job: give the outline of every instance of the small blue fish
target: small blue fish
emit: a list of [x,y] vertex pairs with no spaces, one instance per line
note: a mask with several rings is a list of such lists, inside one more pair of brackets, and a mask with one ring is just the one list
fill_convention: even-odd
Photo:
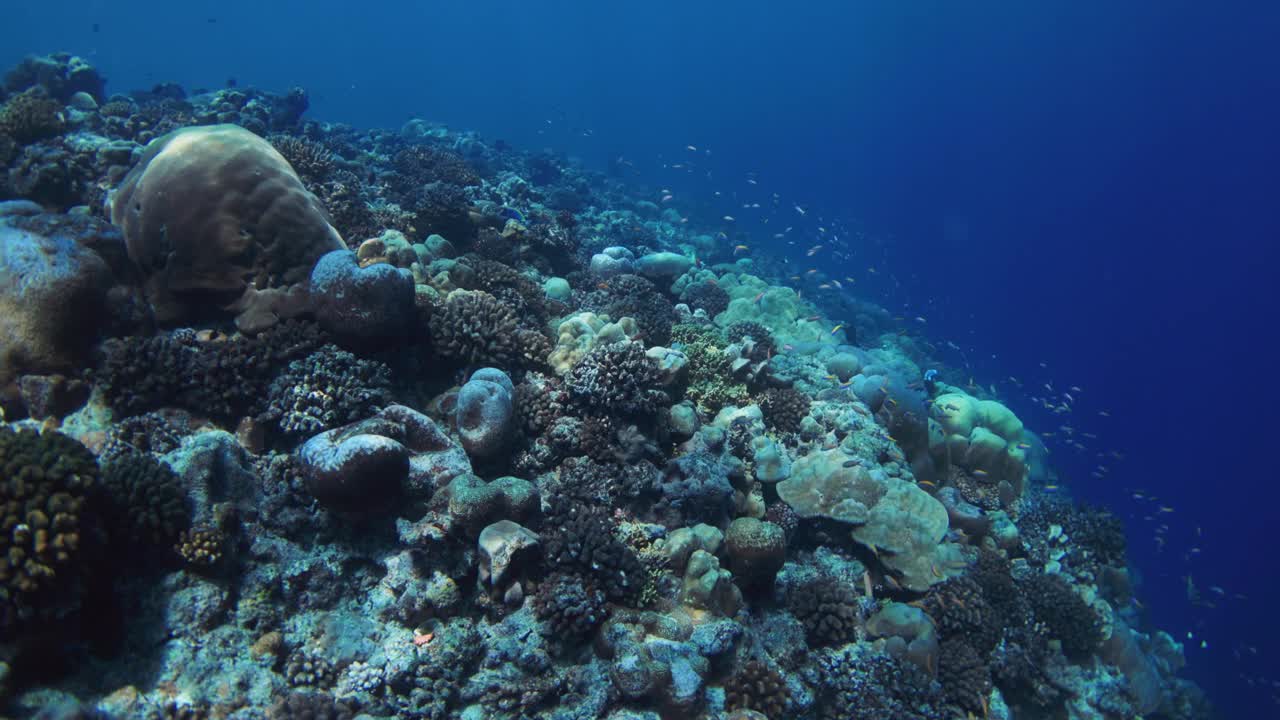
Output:
[[499,214],[502,218],[513,220],[523,225],[527,225],[528,223],[524,215],[519,211],[513,208],[508,207],[504,207]]

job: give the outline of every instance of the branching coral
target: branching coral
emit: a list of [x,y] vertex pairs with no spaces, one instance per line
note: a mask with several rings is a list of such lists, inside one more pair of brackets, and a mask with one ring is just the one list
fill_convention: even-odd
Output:
[[536,332],[518,328],[517,314],[490,294],[482,291],[456,290],[449,295],[443,304],[433,311],[430,321],[430,326],[436,349],[444,356],[476,365],[489,365],[508,368],[519,365],[536,365],[546,357],[542,350],[550,351],[550,341]]
[[955,716],[947,712],[940,688],[925,671],[908,661],[895,659],[886,655],[868,655],[855,650],[847,649],[818,658],[821,681],[817,705],[820,720],[950,720]]
[[211,527],[196,527],[181,533],[176,548],[178,554],[191,566],[208,568],[218,564],[222,559],[226,539],[225,535],[221,530]]
[[968,643],[979,655],[984,657],[994,649],[1001,637],[1002,628],[1000,616],[988,602],[981,586],[973,579],[966,577],[956,577],[931,588],[924,602],[924,609],[933,619],[943,640],[957,639]]
[[596,348],[574,366],[566,379],[566,385],[574,400],[584,407],[615,413],[640,414],[651,412],[658,407],[669,403],[669,399],[657,388],[658,372],[654,362],[646,356],[643,345],[633,342],[623,342]]
[[303,649],[296,649],[286,659],[283,674],[290,685],[294,687],[308,687],[322,689],[331,687],[336,680],[336,673],[332,664],[325,659]]
[[392,165],[398,174],[397,182],[408,187],[418,187],[438,182],[461,187],[480,184],[480,178],[476,173],[462,158],[451,152],[427,145],[415,145],[397,152],[392,161]]
[[771,332],[764,326],[759,323],[748,321],[741,321],[728,326],[725,330],[725,337],[728,343],[733,344],[743,343],[749,338],[751,342],[746,346],[750,349],[747,358],[754,362],[765,361],[770,357],[774,349],[774,342]]
[[59,135],[65,126],[61,104],[37,90],[30,90],[10,98],[0,111],[0,135],[7,135],[22,145]]
[[808,395],[793,388],[769,388],[759,396],[758,402],[766,422],[780,432],[798,432],[802,421],[809,415],[810,399]]
[[1072,540],[1076,550],[1086,551],[1096,563],[1123,568],[1126,564],[1127,544],[1122,523],[1116,516],[1101,508],[1082,506],[1073,509],[1070,513],[1060,519],[1064,531]]
[[561,386],[559,381],[539,373],[532,372],[527,374],[525,380],[516,386],[516,413],[527,436],[535,437],[548,429],[557,418],[564,414],[569,398],[568,393]]
[[139,452],[131,452],[115,459],[104,467],[102,473],[102,485],[108,500],[108,522],[111,530],[118,534],[131,546],[144,549],[169,548],[189,526],[191,517],[190,503],[178,477],[168,466],[150,455]]
[[314,692],[292,692],[276,700],[266,715],[271,720],[351,720],[355,715],[355,709],[348,702],[335,700],[331,695]]
[[323,144],[306,138],[287,135],[276,135],[269,138],[271,143],[284,157],[302,179],[308,183],[319,183],[327,179],[333,172],[335,168],[334,154]]
[[611,279],[585,299],[584,307],[608,315],[613,318],[628,317],[634,318],[647,345],[665,345],[672,340],[672,324],[675,318],[672,306],[650,281],[637,275],[620,275]]
[[1011,567],[1009,562],[993,550],[981,548],[978,555],[978,559],[971,572],[972,580],[981,588],[984,597],[994,612],[998,623],[1003,627],[1011,627],[1022,624],[1026,614],[1026,606],[1020,590],[1011,575]]
[[727,405],[737,405],[745,403],[749,396],[745,385],[734,380],[732,376],[731,358],[723,353],[723,345],[718,336],[713,330],[692,325],[678,325],[673,328],[673,340],[680,345],[688,360],[689,380],[685,395],[704,410],[713,413]]
[[264,416],[277,422],[284,433],[295,436],[308,436],[365,418],[390,401],[390,370],[381,362],[360,359],[350,353],[327,344],[301,360],[294,361],[272,383],[268,396],[268,409]]
[[783,718],[790,703],[790,691],[781,675],[774,669],[757,660],[751,660],[725,683],[725,707],[729,710],[749,709],[762,713],[769,718]]
[[560,467],[559,473],[541,481],[549,493],[577,503],[607,507],[621,507],[638,498],[655,494],[660,472],[653,465],[643,462],[627,465],[596,461],[585,457],[574,457],[566,460]]
[[485,291],[497,298],[512,309],[525,327],[541,327],[547,319],[547,309],[545,303],[545,295],[540,285],[510,266],[500,262],[469,257],[465,263],[474,270],[471,283],[468,287]]
[[546,624],[549,636],[565,643],[571,643],[589,635],[606,619],[607,613],[605,595],[592,581],[576,574],[566,573],[555,573],[540,586],[533,602],[534,611]]
[[56,432],[37,433],[30,430],[15,431],[0,424],[0,630],[12,621],[16,610],[38,591],[49,588],[58,579],[60,571],[72,563],[82,542],[82,525],[89,496],[99,479],[98,467],[91,453],[78,441]]
[[418,662],[407,681],[410,685],[407,697],[400,700],[402,716],[421,717],[431,720],[444,720],[450,716],[450,710],[458,703],[461,687],[474,672],[476,665],[484,651],[484,644],[476,631],[467,620],[454,620],[445,626],[441,634],[455,639],[452,643],[436,642],[429,645],[427,651],[419,655]]
[[1038,573],[1023,581],[1023,588],[1037,620],[1044,624],[1050,636],[1061,642],[1063,651],[1068,657],[1079,657],[1087,655],[1097,649],[1103,638],[1103,628],[1101,619],[1098,614],[1072,587],[1064,578],[1055,574]]
[[854,639],[859,619],[859,603],[858,594],[850,584],[836,577],[821,575],[812,578],[793,590],[788,597],[788,604],[793,614],[805,627],[807,640],[811,646],[839,645]]
[[183,436],[190,432],[189,416],[184,413],[152,412],[121,419],[108,430],[106,440],[99,454],[99,463],[105,466],[119,456],[137,453],[149,453],[164,454],[179,447]]
[[989,671],[982,655],[963,639],[942,642],[938,662],[938,679],[942,686],[948,702],[969,714],[986,715],[987,697],[991,691],[992,684]]
[[107,400],[118,415],[131,415],[162,407],[180,407],[221,418],[235,418],[248,413],[262,403],[274,376],[286,362],[303,355],[320,345],[321,335],[313,324],[289,321],[277,325],[257,336],[226,339],[212,337],[203,339],[189,332],[149,337],[132,337],[111,341],[104,346],[104,357],[95,376]]
[[475,235],[476,229],[470,214],[470,205],[465,192],[460,186],[437,182],[416,189],[399,199],[399,204],[413,213],[413,225],[421,234],[433,233],[440,234],[456,244],[467,241]]
[[717,284],[709,281],[692,285],[684,291],[682,299],[694,309],[703,309],[711,319],[727,309],[730,299],[728,293]]
[[544,548],[546,560],[554,567],[579,572],[594,580],[609,599],[619,601],[636,598],[646,576],[644,567],[632,550],[613,536],[613,527],[602,506],[586,506],[559,498],[554,498],[547,512],[544,533]]

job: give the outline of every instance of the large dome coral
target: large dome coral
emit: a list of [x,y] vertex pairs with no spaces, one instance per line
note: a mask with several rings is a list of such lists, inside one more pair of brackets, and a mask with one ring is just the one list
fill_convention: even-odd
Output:
[[943,467],[959,467],[981,482],[997,485],[1007,485],[1002,494],[1015,497],[1021,494],[1028,471],[1026,461],[1029,445],[1024,441],[1023,424],[1007,407],[993,400],[981,400],[959,391],[938,394],[929,408],[930,426],[930,452]]
[[148,300],[161,323],[175,323],[224,311],[235,314],[240,325],[248,330],[270,324],[278,313],[286,313],[284,298],[304,284],[317,258],[345,245],[315,196],[306,189],[288,162],[265,139],[234,125],[217,125],[180,129],[153,141],[110,200],[110,219],[124,231],[129,257],[143,272]]

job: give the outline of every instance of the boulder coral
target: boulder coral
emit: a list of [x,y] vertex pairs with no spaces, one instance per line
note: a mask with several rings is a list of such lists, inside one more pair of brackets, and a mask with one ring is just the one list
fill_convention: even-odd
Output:
[[506,374],[493,368],[483,368],[474,373],[469,381],[463,385],[458,394],[455,414],[457,430],[463,447],[472,458],[486,460],[493,459],[507,449],[515,433],[514,385]]
[[16,375],[28,372],[71,370],[83,362],[105,316],[104,308],[113,277],[107,263],[93,250],[81,244],[75,231],[55,227],[49,232],[32,227],[28,221],[39,218],[9,217],[0,222],[0,383],[9,383]]
[[938,395],[929,407],[930,427],[930,455],[944,467],[957,466],[975,477],[992,484],[1007,484],[1008,488],[1002,494],[1020,495],[1028,473],[1027,456],[1030,445],[1025,441],[1023,424],[1012,411],[1000,403],[992,400],[980,400],[958,390]]
[[411,498],[429,495],[455,478],[470,473],[470,465],[463,451],[426,416],[405,406],[390,405],[372,418],[319,434],[304,443],[297,452],[306,485],[311,494],[324,505],[341,510],[365,510],[382,508],[403,495]]
[[261,137],[231,124],[180,129],[152,141],[109,201],[110,218],[124,233],[129,257],[144,276],[147,297],[158,321],[166,325],[224,313],[234,315],[242,330],[259,329],[274,323],[276,317],[298,313],[304,304],[296,294],[305,287],[314,263],[327,252],[345,248],[342,239],[316,197],[308,191],[284,157]]
[[319,325],[338,338],[354,345],[382,343],[403,336],[409,329],[415,318],[415,293],[413,276],[410,271],[380,262],[361,268],[353,251],[335,250],[321,257],[310,274],[312,303]]

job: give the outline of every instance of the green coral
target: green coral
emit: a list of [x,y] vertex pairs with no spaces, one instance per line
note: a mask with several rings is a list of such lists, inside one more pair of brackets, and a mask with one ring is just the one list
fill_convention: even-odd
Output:
[[745,384],[733,381],[731,358],[723,353],[724,341],[714,329],[693,325],[683,324],[674,326],[672,334],[673,342],[680,343],[688,360],[689,380],[685,395],[705,412],[714,413],[725,406],[745,404],[750,398]]
[[82,518],[88,495],[98,480],[98,467],[92,454],[78,441],[56,432],[39,433],[28,429],[16,431],[0,425],[0,616],[7,615],[28,596],[47,587],[55,580],[58,570],[72,562],[81,542]]

